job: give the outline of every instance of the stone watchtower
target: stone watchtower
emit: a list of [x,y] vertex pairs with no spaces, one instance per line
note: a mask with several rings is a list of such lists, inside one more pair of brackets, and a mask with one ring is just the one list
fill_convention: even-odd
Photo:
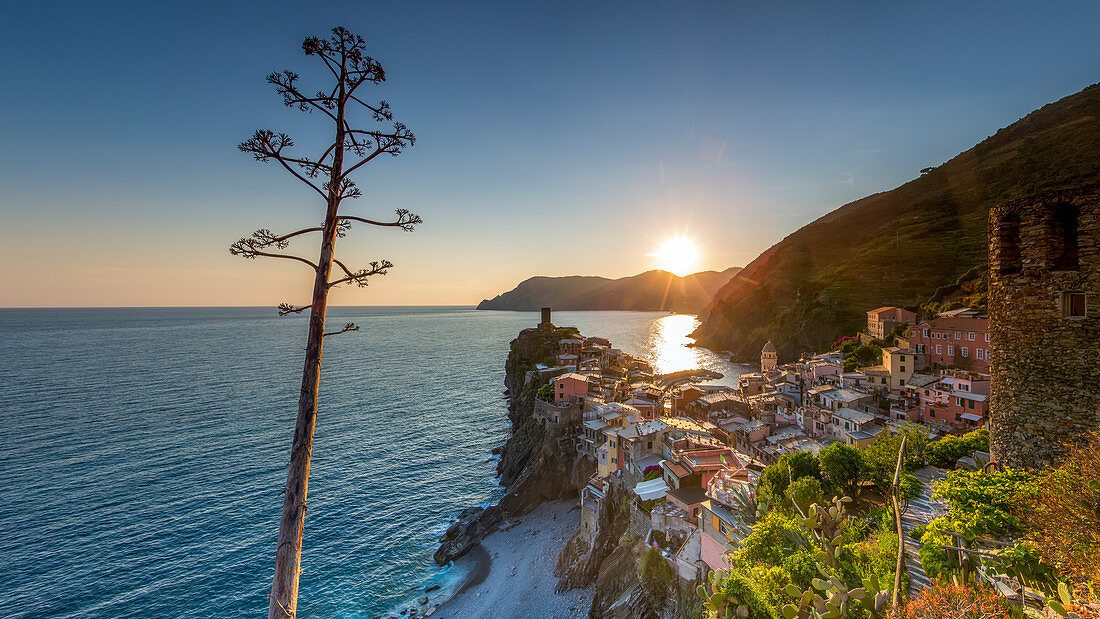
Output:
[[776,349],[772,342],[769,340],[762,349],[761,354],[761,371],[764,372],[775,369],[777,366],[777,354]]
[[1070,190],[1038,194],[998,205],[989,212],[989,289],[990,430],[992,459],[1014,468],[1033,468],[1057,463],[1063,454],[1063,443],[1079,441],[1086,432],[1100,429],[1100,184]]

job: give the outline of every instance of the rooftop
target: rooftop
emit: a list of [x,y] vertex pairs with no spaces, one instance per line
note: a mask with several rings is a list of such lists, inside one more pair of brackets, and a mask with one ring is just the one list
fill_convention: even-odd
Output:
[[704,489],[698,486],[692,486],[683,488],[669,490],[668,494],[683,503],[689,505],[700,504],[707,499]]
[[838,410],[833,412],[833,416],[841,418],[860,425],[870,422],[877,418],[873,415],[857,411],[853,409],[845,407],[843,407]]
[[840,402],[851,402],[868,397],[868,395],[851,389],[839,389],[832,392],[822,394],[822,396]]

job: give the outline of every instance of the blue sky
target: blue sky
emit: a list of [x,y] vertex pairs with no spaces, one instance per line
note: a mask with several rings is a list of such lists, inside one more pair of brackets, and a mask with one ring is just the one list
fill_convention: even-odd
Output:
[[303,146],[319,145],[328,131],[319,118],[286,109],[263,79],[272,69],[293,69],[306,81],[323,76],[299,48],[302,39],[340,24],[362,34],[390,79],[375,91],[417,135],[418,143],[399,158],[377,161],[358,178],[366,196],[344,208],[371,217],[407,207],[426,220],[415,234],[357,228],[338,248],[352,262],[387,257],[398,267],[366,289],[339,291],[333,302],[344,304],[475,304],[534,274],[627,276],[654,267],[652,253],[665,238],[680,233],[698,242],[706,269],[743,265],[791,231],[842,204],[905,183],[926,166],[939,164],[1038,107],[1100,81],[1100,4],[1083,2],[751,3],[576,2],[572,3],[288,3],[104,3],[10,3],[0,21],[0,119],[0,306],[99,305],[258,305],[305,298],[312,278],[296,265],[231,258],[227,244],[261,226],[285,231],[320,219],[321,205],[276,167],[254,162],[234,147],[259,127],[287,131]]

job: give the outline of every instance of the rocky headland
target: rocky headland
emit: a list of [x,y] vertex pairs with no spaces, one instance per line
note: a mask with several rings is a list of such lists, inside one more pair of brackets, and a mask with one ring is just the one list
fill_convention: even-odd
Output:
[[[695,582],[682,581],[673,574],[655,578],[646,568],[645,526],[637,522],[631,527],[631,504],[626,486],[611,478],[606,499],[602,500],[593,526],[581,526],[576,507],[580,493],[596,471],[594,459],[578,454],[575,442],[575,424],[543,424],[537,416],[537,393],[551,378],[537,367],[553,366],[560,339],[581,336],[575,328],[544,327],[524,330],[512,343],[506,363],[506,380],[512,435],[503,447],[493,452],[500,454],[497,469],[506,494],[495,506],[467,508],[441,538],[435,559],[442,566],[486,542],[495,559],[493,573],[512,571],[547,554],[544,540],[515,548],[517,534],[524,539],[524,528],[562,531],[558,518],[566,522],[565,533],[554,538],[550,561],[538,575],[525,579],[527,586],[544,586],[555,576],[556,584],[542,595],[548,605],[529,616],[555,616],[567,606],[571,616],[679,618],[695,616],[701,601],[695,594]],[[472,601],[468,592],[441,607],[435,616],[453,616],[459,607],[475,611],[487,600],[501,597],[492,585],[512,587],[496,576],[479,585]],[[553,525],[545,522],[545,510],[570,503],[575,507],[554,516]],[[494,609],[501,616],[522,616],[521,609],[508,607]]]

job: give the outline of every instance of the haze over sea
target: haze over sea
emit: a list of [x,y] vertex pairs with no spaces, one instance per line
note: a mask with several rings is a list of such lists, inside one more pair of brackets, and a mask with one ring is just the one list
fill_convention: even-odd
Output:
[[[4,609],[8,617],[260,617],[266,610],[289,446],[294,422],[305,338],[305,318],[278,318],[270,308],[180,309],[0,309],[0,402],[5,419],[0,468],[8,479],[0,488],[0,557],[6,571]],[[431,561],[437,538],[459,510],[499,499],[491,450],[506,441],[508,429],[502,372],[511,339],[539,320],[534,312],[478,312],[468,308],[330,308],[329,324],[355,321],[363,330],[326,341],[304,543],[299,614],[301,618],[370,617],[388,610],[430,584],[453,585],[464,566],[440,570]],[[607,336],[615,346],[653,361],[660,373],[699,366],[725,372],[730,383],[742,369],[705,350],[685,348],[695,317],[651,312],[559,312],[554,324],[579,327],[585,335]]]

